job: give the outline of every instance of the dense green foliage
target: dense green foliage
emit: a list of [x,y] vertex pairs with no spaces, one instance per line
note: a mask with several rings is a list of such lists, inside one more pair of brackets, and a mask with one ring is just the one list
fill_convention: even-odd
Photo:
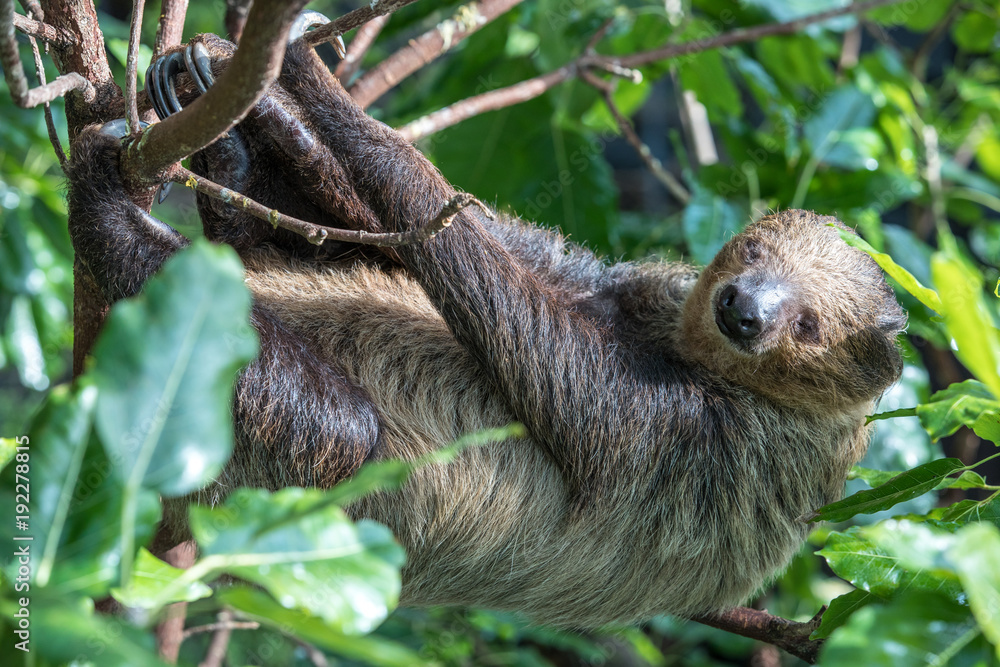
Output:
[[[673,113],[683,90],[696,95],[711,124],[719,159],[698,160],[685,127],[640,132],[691,194],[690,202],[645,206],[619,196],[638,171],[614,170],[607,157],[628,152],[612,116],[591,86],[573,80],[528,103],[481,115],[426,139],[419,144],[456,185],[618,257],[662,256],[705,263],[731,234],[769,209],[799,207],[839,216],[866,239],[846,239],[871,253],[889,274],[909,317],[903,380],[883,400],[872,451],[850,480],[846,499],[817,511],[817,528],[790,569],[758,598],[771,612],[804,621],[829,603],[816,637],[824,637],[823,666],[1000,664],[1000,467],[991,458],[1000,439],[1000,304],[993,292],[1000,275],[1000,72],[997,3],[911,0],[870,12],[864,25],[848,15],[800,31],[644,66],[642,82],[619,81],[613,98],[627,116]],[[0,84],[0,437],[2,516],[0,520],[0,664],[20,664],[26,656],[14,648],[22,597],[29,596],[32,664],[155,665],[151,626],[169,602],[189,601],[188,626],[211,623],[224,606],[261,628],[232,634],[228,665],[311,665],[304,641],[344,665],[745,664],[754,643],[695,624],[661,617],[644,626],[581,635],[536,627],[515,616],[475,610],[395,610],[403,552],[382,525],[347,520],[342,507],[360,494],[400,485],[413,465],[394,462],[373,466],[334,490],[238,491],[219,507],[192,509],[192,526],[202,550],[191,570],[175,570],[146,551],[165,497],[181,496],[209,482],[232,450],[228,402],[233,375],[257,350],[239,263],[233,252],[200,241],[173,259],[139,296],[112,309],[85,375],[66,386],[72,337],[72,261],[58,164],[47,141],[41,110],[19,110]],[[575,57],[606,18],[615,19],[598,51],[627,54],[840,6],[840,0],[691,1],[529,0],[403,83],[370,111],[395,126],[458,100],[553,70]],[[424,1],[397,13],[365,61],[373,64],[454,10]],[[222,3],[192,5],[185,34],[222,31]],[[189,202],[154,210],[191,236],[199,235]],[[184,641],[181,663],[198,664],[213,634],[200,632]],[[102,14],[112,58],[123,58],[125,27]],[[96,614],[93,601],[111,596],[135,610],[125,617]],[[19,572],[14,549],[30,545],[30,573]],[[143,31],[150,44],[157,13],[153,2]],[[210,588],[222,574],[240,578],[241,584]],[[28,532],[15,524],[16,515],[30,516]]]

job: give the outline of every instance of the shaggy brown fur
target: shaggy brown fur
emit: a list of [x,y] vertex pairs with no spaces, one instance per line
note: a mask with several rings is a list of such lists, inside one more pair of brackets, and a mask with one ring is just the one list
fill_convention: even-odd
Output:
[[[739,604],[789,562],[809,528],[799,517],[841,496],[845,473],[863,455],[869,435],[864,418],[901,370],[893,340],[906,321],[875,263],[840,240],[829,218],[798,210],[768,216],[731,240],[706,270],[665,263],[606,264],[555,234],[514,220],[491,221],[466,208],[452,227],[424,244],[400,248],[390,261],[339,247],[320,256],[232,208],[200,200],[207,233],[235,244],[244,258],[263,350],[236,387],[237,452],[215,491],[242,484],[276,488],[291,484],[331,485],[371,457],[415,458],[476,430],[522,421],[531,437],[467,450],[450,464],[425,466],[400,490],[357,502],[350,513],[387,523],[407,550],[402,604],[465,604],[522,611],[541,621],[583,628],[639,620],[660,613],[694,615]],[[301,217],[379,231],[402,231],[431,220],[455,191],[417,150],[362,112],[306,46],[294,45],[277,87],[228,140],[201,153],[198,167],[226,185],[250,183],[246,193],[270,205],[288,201]],[[78,251],[113,298],[132,292],[164,256],[158,224],[129,206],[114,172],[114,142],[87,132],[74,148],[70,182],[71,226]],[[737,291],[764,314],[759,322],[739,310],[726,315],[726,290]],[[719,319],[725,315],[757,330],[739,336]],[[97,199],[91,192],[95,172],[107,183]],[[138,261],[123,260],[126,244]]]

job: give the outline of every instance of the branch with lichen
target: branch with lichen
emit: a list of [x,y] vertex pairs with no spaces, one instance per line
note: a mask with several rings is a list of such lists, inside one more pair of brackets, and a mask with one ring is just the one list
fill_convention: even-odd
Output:
[[819,626],[826,607],[824,606],[813,618],[806,622],[797,622],[773,615],[766,611],[740,607],[716,614],[698,616],[691,619],[699,623],[776,646],[810,664],[816,664],[824,640],[809,639]]
[[302,236],[315,245],[321,245],[328,240],[356,243],[381,247],[399,246],[423,242],[451,225],[456,215],[470,205],[477,205],[491,220],[494,216],[483,203],[469,193],[459,193],[446,202],[437,216],[418,228],[404,232],[392,233],[375,233],[362,230],[348,230],[333,228],[309,222],[283,214],[275,209],[269,208],[242,194],[199,176],[184,168],[176,167],[170,172],[168,179],[242,210],[259,219],[265,220],[276,228],[286,229]]

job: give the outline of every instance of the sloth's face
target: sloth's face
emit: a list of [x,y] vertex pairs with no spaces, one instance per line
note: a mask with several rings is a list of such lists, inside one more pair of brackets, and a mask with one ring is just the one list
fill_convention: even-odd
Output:
[[712,370],[737,383],[772,393],[806,392],[800,398],[788,397],[791,402],[819,403],[826,400],[871,401],[897,378],[901,362],[892,340],[905,324],[905,318],[879,268],[867,255],[847,245],[829,223],[841,224],[834,219],[800,211],[787,211],[756,222],[727,243],[702,274],[685,307],[684,322],[685,344],[693,342],[693,356]]

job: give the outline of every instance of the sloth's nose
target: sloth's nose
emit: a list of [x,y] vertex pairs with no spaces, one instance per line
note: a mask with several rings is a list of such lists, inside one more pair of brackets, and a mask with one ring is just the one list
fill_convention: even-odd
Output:
[[757,338],[772,325],[779,313],[783,299],[780,291],[767,286],[752,287],[742,286],[734,283],[725,287],[719,294],[716,305],[716,322],[723,334],[735,342],[751,342]]

